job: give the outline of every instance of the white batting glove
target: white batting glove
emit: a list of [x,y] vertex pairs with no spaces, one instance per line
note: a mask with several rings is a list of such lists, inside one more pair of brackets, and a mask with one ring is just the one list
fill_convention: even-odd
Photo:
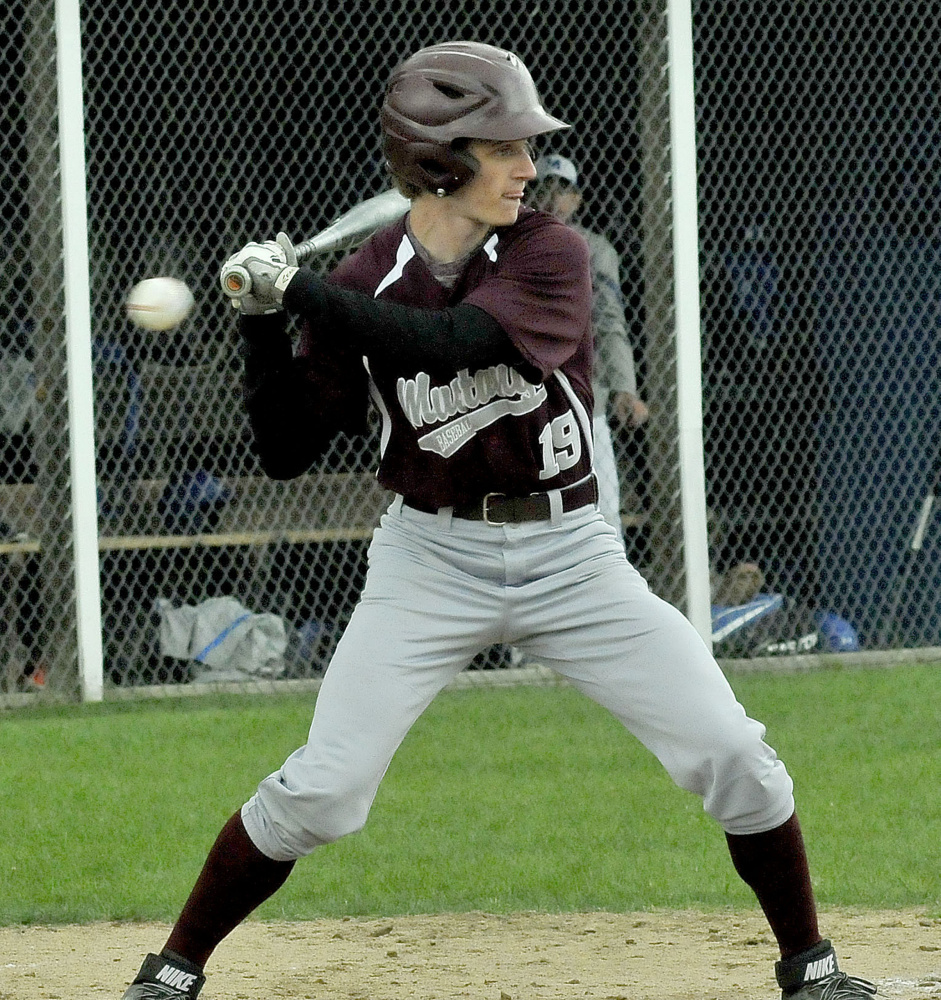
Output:
[[283,233],[279,233],[277,241],[251,242],[227,260],[222,274],[236,266],[248,273],[249,282],[244,294],[232,300],[233,306],[245,314],[270,314],[281,310],[284,290],[298,270],[296,254],[289,238]]

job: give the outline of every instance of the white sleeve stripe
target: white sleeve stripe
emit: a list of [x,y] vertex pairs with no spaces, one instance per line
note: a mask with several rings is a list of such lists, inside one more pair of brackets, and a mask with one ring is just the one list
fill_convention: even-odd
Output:
[[402,275],[407,262],[415,255],[415,250],[407,235],[403,235],[397,251],[395,264],[380,282],[374,293],[374,299],[385,289],[397,281]]

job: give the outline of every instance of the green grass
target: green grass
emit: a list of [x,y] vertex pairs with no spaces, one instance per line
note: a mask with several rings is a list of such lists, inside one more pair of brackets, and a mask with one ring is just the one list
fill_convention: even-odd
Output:
[[[257,912],[262,919],[483,909],[487,911],[751,907],[754,900],[732,871],[720,829],[703,814],[698,799],[675,788],[654,759],[605,712],[569,688],[475,689],[443,694],[418,722],[393,762],[365,830],[301,861],[286,886]],[[233,696],[18,711],[0,717],[0,922],[81,922],[99,919],[171,919],[176,915],[221,824],[306,735],[314,696],[255,698]],[[928,664],[897,668],[733,677],[733,685],[749,713],[768,725],[768,736],[794,776],[819,903],[866,907],[941,906],[941,723],[941,670]]]

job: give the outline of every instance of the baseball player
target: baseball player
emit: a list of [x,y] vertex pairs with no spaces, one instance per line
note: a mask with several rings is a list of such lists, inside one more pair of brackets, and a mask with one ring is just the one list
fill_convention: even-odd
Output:
[[[544,111],[525,65],[512,53],[480,43],[452,42],[421,49],[393,72],[381,109],[384,152],[394,179],[412,204],[405,219],[377,233],[325,279],[297,265],[286,241],[250,244],[233,257],[251,276],[250,292],[240,300],[247,405],[258,448],[269,474],[288,478],[307,469],[335,428],[362,422],[370,398],[383,419],[378,479],[396,495],[372,538],[365,589],[323,679],[307,741],[267,778],[221,831],[161,953],[148,955],[125,1000],[196,998],[204,980],[204,965],[222,939],[285,882],[298,858],[363,827],[385,769],[410,727],[439,692],[484,648],[501,641],[538,657],[611,712],[655,754],[678,785],[702,797],[704,808],[725,830],[734,867],[755,892],[781,948],[776,975],[785,995],[802,1000],[864,1000],[876,989],[838,971],[834,950],[820,935],[789,772],[764,740],[764,726],[748,717],[698,633],[679,611],[652,594],[600,513],[592,465],[591,292],[587,246],[580,236],[548,214],[520,207],[526,184],[536,177],[529,140],[568,126]],[[301,345],[293,356],[287,316],[300,320]]]
[[619,261],[615,248],[603,234],[588,229],[573,221],[582,205],[583,197],[579,185],[577,168],[570,158],[551,153],[539,157],[536,163],[537,177],[527,197],[530,206],[550,213],[576,230],[587,241],[593,293],[592,320],[595,353],[592,386],[594,401],[593,419],[595,458],[594,464],[599,486],[599,507],[606,520],[621,534],[620,481],[609,420],[609,409],[621,424],[634,428],[646,422],[649,415],[647,405],[638,394],[633,349],[628,337]]

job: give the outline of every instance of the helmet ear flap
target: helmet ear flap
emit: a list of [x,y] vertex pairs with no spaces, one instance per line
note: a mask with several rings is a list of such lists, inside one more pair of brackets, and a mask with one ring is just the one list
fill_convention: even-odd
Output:
[[436,192],[442,190],[447,194],[452,194],[474,177],[477,169],[476,160],[468,153],[456,149],[451,145],[444,146],[437,143],[411,141],[386,133],[383,138],[383,151],[391,172],[395,174],[397,164],[407,161],[410,168],[407,180],[425,190]]

